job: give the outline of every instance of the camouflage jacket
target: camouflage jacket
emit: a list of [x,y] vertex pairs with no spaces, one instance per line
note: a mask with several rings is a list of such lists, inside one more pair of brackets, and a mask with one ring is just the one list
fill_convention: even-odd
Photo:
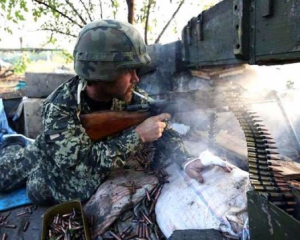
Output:
[[[109,173],[115,168],[124,165],[128,157],[143,147],[143,143],[133,128],[128,129],[117,135],[97,142],[92,142],[81,124],[79,115],[92,112],[85,99],[80,87],[84,81],[77,76],[60,86],[44,101],[43,110],[43,118],[44,132],[38,136],[35,142],[26,149],[25,153],[26,157],[38,160],[40,167],[44,169],[48,184],[56,200],[61,202],[77,198],[84,200],[89,198]],[[171,129],[167,129],[162,136],[155,144],[156,150],[155,157],[162,160],[174,157],[180,161],[190,157],[177,133]],[[125,103],[114,99],[111,110],[121,110],[125,108]],[[132,103],[142,103],[144,100],[138,97],[134,96]],[[138,88],[134,89],[143,95],[147,95],[145,92]]]

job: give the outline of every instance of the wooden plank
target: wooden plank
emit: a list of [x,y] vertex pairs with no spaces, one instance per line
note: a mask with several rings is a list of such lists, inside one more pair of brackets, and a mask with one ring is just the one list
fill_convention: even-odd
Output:
[[235,65],[227,67],[225,66],[216,68],[214,67],[210,68],[206,68],[199,70],[192,70],[191,73],[194,76],[210,80],[222,78],[235,75],[242,74],[246,68],[246,66],[244,65]]
[[[215,144],[214,149],[219,153],[223,153],[227,156],[220,156],[222,157],[226,157],[230,163],[246,171],[248,170],[248,163],[246,143],[245,140],[238,138],[232,134],[223,132],[219,132],[216,136]],[[198,154],[202,151],[206,150],[208,146],[208,141],[207,132],[197,131],[196,134],[200,138],[200,143],[192,142],[194,143],[189,143],[185,141],[187,147],[194,155]],[[200,147],[201,144],[201,149]]]
[[300,163],[299,163],[292,161],[270,161],[272,162],[281,164],[281,166],[276,166],[272,167],[273,169],[283,171],[278,174],[280,174],[287,180],[291,180],[300,179]]

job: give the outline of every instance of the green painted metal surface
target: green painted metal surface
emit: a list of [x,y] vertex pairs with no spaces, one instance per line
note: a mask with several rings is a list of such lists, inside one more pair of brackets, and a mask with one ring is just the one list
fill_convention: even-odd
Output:
[[[255,28],[255,62],[274,63],[280,62],[284,63],[286,60],[299,60],[300,52],[300,0],[294,0],[286,1],[280,0],[255,0],[255,23],[251,23]],[[269,13],[267,16],[265,9],[269,7]]]
[[[254,191],[249,191],[247,194],[248,204],[249,226],[250,234],[250,238],[256,240],[298,240],[300,239],[300,221],[296,219],[297,216],[293,217],[281,209],[271,203],[265,198],[260,195]],[[299,201],[296,207],[299,208]],[[298,214],[296,211],[296,215]]]
[[225,0],[192,18],[182,30],[182,48],[183,60],[188,68],[198,69],[203,67],[221,65],[228,65],[244,63],[263,65],[264,64],[268,65],[290,63],[300,61],[300,0]]
[[236,31],[233,27],[233,0],[226,0],[221,2],[212,8],[199,14],[198,16],[191,19],[183,29],[182,33],[183,51],[183,59],[186,63],[188,67],[207,66],[223,64],[236,64],[242,62],[236,58],[233,51],[234,43],[234,39],[236,35]]

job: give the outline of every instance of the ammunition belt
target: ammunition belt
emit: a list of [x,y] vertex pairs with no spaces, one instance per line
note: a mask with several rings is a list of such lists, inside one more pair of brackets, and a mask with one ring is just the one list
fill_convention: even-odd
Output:
[[251,110],[251,108],[248,104],[244,104],[242,99],[239,93],[231,91],[226,93],[226,98],[229,108],[234,114],[238,121],[243,131],[246,138],[248,156],[249,166],[249,174],[250,182],[254,189],[256,191],[261,195],[267,198],[271,202],[285,211],[290,214],[294,214],[295,210],[293,206],[297,203],[294,201],[295,197],[288,184],[283,177],[280,170],[276,170],[274,166],[281,166],[275,161],[280,159],[276,150],[275,143],[269,132],[263,124],[263,122],[255,112]]
[[213,149],[215,144],[216,134],[215,127],[217,120],[217,111],[216,113],[215,111],[211,113],[209,117],[208,135],[208,140],[209,148],[212,148]]

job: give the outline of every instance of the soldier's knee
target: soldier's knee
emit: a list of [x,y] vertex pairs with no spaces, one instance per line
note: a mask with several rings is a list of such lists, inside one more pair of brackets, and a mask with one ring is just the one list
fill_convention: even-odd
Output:
[[0,178],[0,191],[1,193],[6,191],[4,190],[7,189],[5,185],[3,180]]
[[28,180],[26,190],[27,188],[27,195],[33,204],[43,206],[51,205],[55,203],[54,199],[48,189],[45,189],[45,186],[34,184]]
[[7,179],[0,176],[0,192],[7,192],[12,189],[9,187],[11,186],[11,182]]

